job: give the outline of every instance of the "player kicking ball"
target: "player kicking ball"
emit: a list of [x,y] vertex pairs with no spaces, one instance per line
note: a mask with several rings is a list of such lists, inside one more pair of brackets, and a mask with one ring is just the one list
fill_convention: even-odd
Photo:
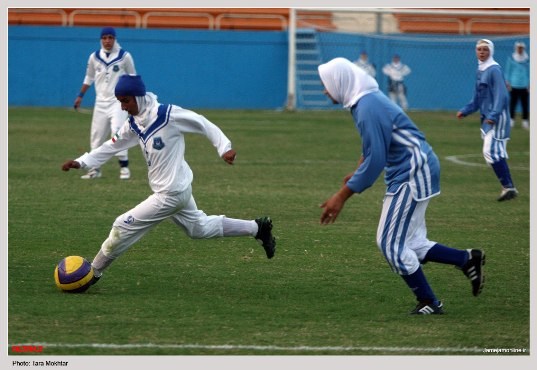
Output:
[[438,159],[422,133],[401,108],[389,100],[379,89],[377,82],[365,72],[344,58],[337,58],[317,67],[325,90],[325,94],[336,104],[341,104],[350,111],[356,127],[362,139],[362,153],[357,170],[345,176],[342,188],[321,205],[322,211],[320,222],[325,225],[335,222],[347,199],[355,193],[360,193],[371,187],[384,169],[387,187],[377,232],[377,244],[393,271],[401,276],[416,297],[418,304],[410,313],[418,315],[444,314],[443,304],[435,295],[424,274],[420,264],[434,262],[453,265],[461,269],[471,282],[473,296],[479,296],[484,284],[483,266],[485,262],[485,253],[478,249],[459,250],[428,240],[425,219],[425,215],[430,199],[440,193],[440,168]]
[[111,263],[163,220],[170,219],[192,239],[240,236],[252,236],[261,243],[269,259],[275,255],[276,241],[272,234],[272,220],[268,217],[263,217],[253,220],[232,219],[222,215],[216,216],[209,216],[197,208],[192,192],[193,173],[184,158],[185,146],[184,135],[188,133],[200,134],[206,136],[226,163],[232,165],[236,157],[236,153],[230,141],[217,126],[199,114],[170,104],[160,104],[155,95],[147,91],[140,75],[122,75],[115,88],[115,94],[123,110],[128,112],[128,118],[113,138],[90,152],[74,160],[65,161],[62,170],[99,167],[117,153],[139,144],[141,148],[148,167],[148,178],[153,194],[135,207],[116,218],[108,237],[103,243],[100,250],[92,261],[96,282]]

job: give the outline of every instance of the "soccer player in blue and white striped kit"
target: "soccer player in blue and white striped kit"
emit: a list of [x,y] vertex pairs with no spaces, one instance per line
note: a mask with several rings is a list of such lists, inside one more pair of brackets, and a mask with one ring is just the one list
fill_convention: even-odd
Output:
[[492,168],[502,186],[502,190],[497,200],[502,201],[514,199],[519,194],[513,183],[507,161],[508,156],[506,146],[510,137],[511,121],[509,109],[509,96],[506,83],[500,65],[493,59],[494,51],[494,44],[489,39],[479,39],[476,45],[476,53],[478,61],[478,68],[474,96],[470,102],[457,112],[457,118],[462,118],[479,110],[481,115],[481,133],[483,141],[483,155],[486,161]]
[[415,295],[418,302],[411,314],[443,314],[443,304],[435,295],[424,274],[421,265],[429,261],[453,265],[461,269],[471,282],[473,296],[479,296],[484,284],[483,266],[485,262],[485,253],[478,249],[459,250],[428,240],[425,219],[425,213],[430,199],[440,193],[439,179],[440,175],[439,161],[423,134],[403,111],[379,90],[377,82],[365,72],[346,59],[337,58],[319,66],[318,70],[327,96],[336,104],[341,104],[350,111],[362,141],[362,153],[357,170],[345,176],[342,188],[320,206],[323,210],[319,221],[324,225],[333,223],[342,209],[347,199],[355,193],[361,193],[374,184],[384,169],[387,187],[377,232],[377,244],[393,271],[400,275]]

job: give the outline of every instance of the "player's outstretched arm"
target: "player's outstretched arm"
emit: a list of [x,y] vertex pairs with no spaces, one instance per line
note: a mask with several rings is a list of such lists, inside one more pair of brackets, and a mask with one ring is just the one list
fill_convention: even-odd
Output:
[[62,170],[65,171],[69,171],[71,168],[78,169],[81,167],[80,163],[74,160],[67,160],[62,166]]
[[231,149],[222,155],[223,160],[227,163],[231,165],[232,165],[236,157],[236,153],[235,150]]

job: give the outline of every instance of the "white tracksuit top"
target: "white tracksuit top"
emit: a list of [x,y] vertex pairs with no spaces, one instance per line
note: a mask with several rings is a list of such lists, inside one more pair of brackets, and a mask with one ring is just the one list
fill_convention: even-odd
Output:
[[[116,153],[134,146],[139,143],[148,166],[148,178],[151,189],[156,193],[175,193],[184,191],[189,187],[193,179],[193,173],[184,158],[185,148],[184,133],[191,133],[200,134],[207,137],[221,156],[232,148],[231,142],[217,126],[201,115],[174,105],[160,104],[152,97],[152,102],[146,113],[135,116],[130,115],[124,124],[114,137],[90,152],[83,155],[76,160],[85,168],[99,167]],[[148,93],[148,95],[156,98],[153,94]]]

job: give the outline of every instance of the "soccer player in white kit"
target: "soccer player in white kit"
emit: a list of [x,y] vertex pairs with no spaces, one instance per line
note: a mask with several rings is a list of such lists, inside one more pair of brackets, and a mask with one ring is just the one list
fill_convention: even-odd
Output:
[[[122,111],[121,106],[114,94],[114,89],[120,76],[124,74],[136,74],[135,68],[132,56],[120,46],[116,39],[115,28],[106,27],[101,30],[101,48],[90,55],[87,64],[86,74],[80,91],[74,103],[74,109],[79,108],[84,95],[94,82],[96,95],[91,126],[90,148],[95,149],[111,137],[121,126],[127,117],[127,113]],[[130,172],[128,165],[128,150],[115,154],[118,158],[120,167],[120,179],[130,179]],[[91,167],[86,175],[82,175],[81,179],[94,179],[102,176],[100,167]]]
[[411,69],[406,65],[402,63],[398,54],[395,54],[392,58],[392,62],[384,66],[382,70],[385,75],[388,76],[389,82],[388,91],[389,89],[389,96],[392,101],[397,104],[399,101],[399,104],[404,111],[408,110],[408,102],[406,94],[406,87],[404,83],[404,78],[411,73]]
[[263,217],[253,220],[242,220],[229,218],[223,215],[209,216],[197,208],[192,192],[193,173],[184,158],[185,146],[184,135],[188,133],[200,134],[206,136],[216,149],[220,157],[230,165],[235,161],[236,153],[230,141],[218,127],[204,117],[192,111],[170,104],[160,104],[154,94],[147,92],[140,75],[122,75],[115,88],[115,94],[120,102],[122,109],[128,112],[128,118],[114,137],[95,149],[74,160],[63,163],[62,170],[67,171],[72,168],[97,168],[117,153],[139,144],[148,166],[148,178],[153,194],[132,209],[116,218],[109,235],[92,262],[95,273],[95,282],[99,279],[103,271],[118,257],[163,220],[170,219],[193,239],[206,238],[240,236],[252,236],[261,243],[269,259],[274,256],[276,241],[272,234],[272,220],[268,217]]

